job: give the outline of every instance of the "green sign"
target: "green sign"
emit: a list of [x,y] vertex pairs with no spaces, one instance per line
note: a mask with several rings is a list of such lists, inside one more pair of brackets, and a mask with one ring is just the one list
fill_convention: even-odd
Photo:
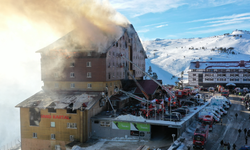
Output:
[[130,123],[126,122],[114,122],[116,121],[112,122],[112,128],[115,129],[129,130],[130,130]]
[[148,124],[137,123],[133,123],[135,127],[137,127],[139,131],[143,131],[150,132],[150,125]]

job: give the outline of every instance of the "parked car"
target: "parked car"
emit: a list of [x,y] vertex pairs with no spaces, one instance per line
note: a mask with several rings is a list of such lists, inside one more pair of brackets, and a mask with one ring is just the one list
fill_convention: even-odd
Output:
[[186,115],[187,113],[187,111],[185,109],[180,108],[172,110],[172,112],[178,112],[182,114],[182,115]]
[[195,95],[199,93],[199,89],[195,89],[191,91],[191,95]]
[[195,102],[191,101],[181,101],[183,102],[182,105],[183,106],[195,106]]

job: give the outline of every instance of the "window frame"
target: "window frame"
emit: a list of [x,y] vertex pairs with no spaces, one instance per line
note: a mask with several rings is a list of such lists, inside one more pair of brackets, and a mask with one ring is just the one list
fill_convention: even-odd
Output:
[[92,83],[88,83],[87,86],[88,89],[91,89],[92,87]]
[[71,83],[70,86],[70,88],[75,88],[75,83]]
[[56,138],[55,139],[55,134],[51,134],[51,139],[55,140]]
[[37,133],[33,132],[32,136],[33,138],[37,138]]
[[86,62],[86,67],[93,67],[91,65],[91,61],[87,61],[89,62]]
[[92,78],[92,76],[91,72],[87,72],[87,78]]
[[[55,128],[55,122],[51,122],[50,125],[50,127]],[[53,125],[54,125],[54,126],[53,127]]]
[[75,78],[75,76],[74,72],[70,72],[70,78]]

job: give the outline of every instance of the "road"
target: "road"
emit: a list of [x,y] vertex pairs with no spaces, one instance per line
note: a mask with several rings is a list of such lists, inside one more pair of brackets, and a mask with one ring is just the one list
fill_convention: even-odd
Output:
[[[241,146],[245,145],[245,139],[244,132],[243,130],[246,128],[250,128],[250,121],[249,119],[250,111],[247,111],[244,106],[240,99],[241,97],[233,95],[230,95],[230,100],[232,104],[231,108],[228,110],[228,114],[222,117],[222,126],[220,123],[216,124],[215,125],[213,131],[209,133],[208,141],[205,147],[206,150],[219,150],[223,149],[220,145],[220,141],[222,140],[230,143],[232,150],[232,146],[235,142],[238,150]],[[239,135],[238,130],[240,127],[242,131],[240,136]],[[238,116],[236,120],[235,113],[238,113]],[[250,139],[248,139],[248,143],[250,146]]]

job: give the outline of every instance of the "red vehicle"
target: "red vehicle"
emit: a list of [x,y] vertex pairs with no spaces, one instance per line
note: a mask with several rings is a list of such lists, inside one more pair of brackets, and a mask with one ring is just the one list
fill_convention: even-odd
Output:
[[209,127],[209,131],[212,131],[213,129],[213,125],[214,121],[213,116],[209,115],[205,115],[204,117],[203,115],[202,124],[204,126],[208,125]]
[[186,92],[185,94],[184,90],[177,90],[176,92],[175,90],[175,95],[177,98],[181,98],[185,96]]
[[229,90],[222,90],[221,95],[222,96],[229,97]]
[[190,96],[191,94],[191,90],[189,89],[184,89],[183,91],[185,96]]
[[199,148],[203,149],[205,144],[206,144],[208,136],[209,128],[209,126],[207,125],[205,126],[198,126],[195,131],[194,133],[193,140],[193,148]]

